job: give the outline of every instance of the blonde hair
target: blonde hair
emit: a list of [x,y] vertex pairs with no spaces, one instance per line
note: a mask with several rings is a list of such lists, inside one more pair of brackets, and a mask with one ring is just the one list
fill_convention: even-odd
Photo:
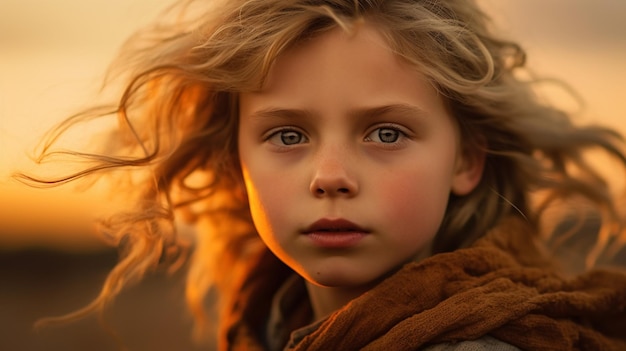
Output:
[[[218,286],[225,300],[237,294],[238,283],[250,269],[250,259],[267,250],[261,243],[252,224],[240,173],[236,143],[238,93],[259,89],[276,58],[297,43],[339,26],[347,31],[358,30],[359,21],[373,22],[385,37],[391,49],[428,76],[445,99],[460,128],[465,152],[485,151],[486,159],[484,174],[478,187],[466,197],[451,197],[447,213],[435,243],[435,251],[450,251],[471,243],[497,225],[505,216],[522,216],[536,227],[550,204],[579,196],[594,204],[603,217],[602,240],[624,234],[624,220],[605,180],[585,158],[586,150],[601,149],[615,157],[618,164],[626,167],[624,140],[617,132],[605,128],[575,126],[566,113],[539,102],[533,91],[534,81],[521,79],[515,74],[525,67],[525,53],[516,43],[496,38],[489,29],[489,20],[473,1],[413,0],[216,0],[183,2],[153,27],[139,33],[128,42],[115,66],[126,87],[119,102],[109,110],[93,109],[65,123],[44,150],[44,158],[57,135],[75,122],[97,115],[113,115],[119,118],[121,128],[110,137],[109,152],[100,154],[67,154],[95,161],[93,167],[61,179],[44,181],[50,183],[66,182],[86,175],[124,168],[144,175],[133,182],[132,191],[138,195],[136,209],[106,221],[106,233],[114,245],[125,244],[126,250],[117,267],[110,274],[99,297],[91,305],[69,317],[73,318],[101,309],[127,282],[136,280],[159,264],[178,243],[174,221],[183,218],[199,227],[189,269],[187,300],[199,319],[203,319],[203,298],[212,285]],[[530,194],[541,191],[541,202],[534,204]]]

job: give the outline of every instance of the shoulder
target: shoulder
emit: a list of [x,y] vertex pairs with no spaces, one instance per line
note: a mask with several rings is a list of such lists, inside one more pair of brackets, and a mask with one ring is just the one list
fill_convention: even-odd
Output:
[[520,351],[520,349],[514,346],[494,338],[487,336],[475,340],[452,343],[446,343],[433,345],[422,349],[425,351]]

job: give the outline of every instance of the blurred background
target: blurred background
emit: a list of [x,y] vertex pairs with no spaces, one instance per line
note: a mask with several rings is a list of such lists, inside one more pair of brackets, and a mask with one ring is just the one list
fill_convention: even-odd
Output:
[[[117,251],[104,247],[95,234],[91,220],[99,214],[111,210],[110,202],[104,199],[102,191],[78,192],[70,188],[43,190],[27,189],[9,178],[14,170],[32,170],[33,166],[28,157],[46,131],[65,117],[89,105],[96,93],[105,69],[128,34],[147,23],[170,2],[165,0],[1,0],[0,5],[0,350],[116,350],[120,347],[94,317],[64,326],[34,331],[32,325],[37,318],[65,313],[83,306],[96,296],[107,272],[116,263]],[[585,107],[577,117],[580,123],[604,123],[626,132],[626,29],[626,2],[619,0],[525,0],[481,0],[504,35],[518,40],[528,50],[528,63],[537,74],[564,80],[584,98]],[[183,278],[181,273],[170,277],[156,273],[123,294],[107,315],[108,324],[131,350],[196,350],[189,341],[191,321],[185,310],[183,299]],[[560,91],[546,91],[551,100],[569,109],[576,105]]]

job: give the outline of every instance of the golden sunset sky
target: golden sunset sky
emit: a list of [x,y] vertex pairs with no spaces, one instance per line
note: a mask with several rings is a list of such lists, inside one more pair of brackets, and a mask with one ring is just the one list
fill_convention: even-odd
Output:
[[[77,194],[67,189],[44,191],[25,188],[8,178],[12,171],[33,169],[26,155],[33,150],[45,131],[69,114],[90,105],[107,65],[124,39],[135,29],[149,22],[170,1],[162,0],[61,0],[55,1],[33,0],[1,0],[0,5],[0,249],[35,245],[68,249],[79,249],[98,246],[88,226],[92,215],[108,206],[97,193]],[[530,65],[536,73],[565,80],[586,100],[586,106],[578,121],[582,123],[601,123],[616,127],[626,134],[626,7],[626,0],[482,0],[504,35],[518,40],[528,51]],[[556,93],[552,98],[558,102],[561,95]]]

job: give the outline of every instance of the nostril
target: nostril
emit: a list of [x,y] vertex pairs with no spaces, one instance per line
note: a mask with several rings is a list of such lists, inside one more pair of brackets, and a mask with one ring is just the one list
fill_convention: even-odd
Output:
[[[350,192],[349,188],[343,187],[342,188],[338,188],[335,193],[338,194],[349,194]],[[325,195],[326,193],[326,191],[322,188],[317,188],[314,192],[318,195]]]

